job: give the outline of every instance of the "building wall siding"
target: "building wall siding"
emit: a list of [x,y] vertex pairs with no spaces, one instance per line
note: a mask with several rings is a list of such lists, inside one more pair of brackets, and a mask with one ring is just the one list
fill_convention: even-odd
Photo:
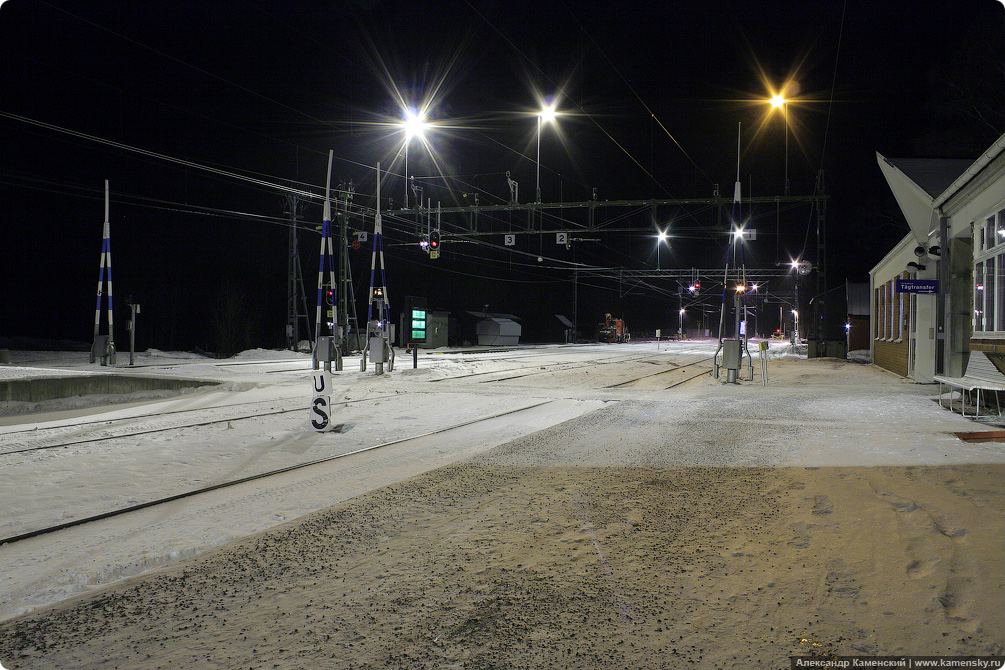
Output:
[[874,364],[901,376],[908,377],[909,337],[901,341],[877,341],[873,342],[874,350]]

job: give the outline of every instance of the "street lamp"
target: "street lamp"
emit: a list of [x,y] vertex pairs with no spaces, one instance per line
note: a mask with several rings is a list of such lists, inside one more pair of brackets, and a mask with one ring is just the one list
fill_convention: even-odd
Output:
[[657,270],[660,270],[660,248],[663,242],[667,240],[669,236],[667,232],[663,230],[658,229],[657,240]]
[[412,138],[417,136],[421,137],[427,127],[425,112],[416,112],[409,109],[405,111],[405,119],[401,126],[405,133],[404,160],[405,185],[404,206],[407,210],[409,200],[408,193],[409,189],[408,176],[408,159],[409,145]]
[[536,203],[541,203],[540,177],[541,155],[541,143],[542,123],[545,122],[553,121],[557,115],[554,105],[543,108],[537,115],[537,152],[536,175]]
[[679,311],[680,321],[679,331],[678,336],[678,340],[683,340],[683,320],[685,312],[685,308],[681,307]]
[[788,174],[788,130],[787,101],[781,94],[776,94],[770,101],[771,105],[776,108],[781,108],[784,122],[785,165],[784,195],[789,195],[790,191],[790,184]]
[[798,321],[799,293],[799,278],[808,274],[812,271],[813,267],[811,262],[803,260],[791,260],[791,268],[796,272],[794,287],[794,295],[795,307],[792,311],[794,317],[793,338],[793,344],[799,344]]

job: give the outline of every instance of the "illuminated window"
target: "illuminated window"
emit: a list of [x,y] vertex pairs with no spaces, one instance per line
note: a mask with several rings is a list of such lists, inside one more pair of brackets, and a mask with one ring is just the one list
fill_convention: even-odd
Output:
[[893,339],[894,323],[895,316],[894,311],[895,304],[894,301],[894,280],[892,280],[886,284],[887,302],[887,314],[886,321],[887,325],[885,333],[885,337],[888,339]]
[[996,331],[995,309],[996,285],[996,261],[995,257],[989,257],[985,263],[984,296],[984,307],[985,331]]
[[984,331],[983,308],[984,310],[984,293],[983,289],[984,275],[984,262],[979,262],[975,265],[974,278],[974,332]]

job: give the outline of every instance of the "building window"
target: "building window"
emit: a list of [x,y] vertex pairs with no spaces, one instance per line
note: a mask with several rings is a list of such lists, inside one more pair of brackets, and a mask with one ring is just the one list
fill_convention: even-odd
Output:
[[995,257],[990,257],[985,261],[984,303],[985,330],[989,332],[996,330],[996,322],[995,318],[996,312],[995,306],[996,290],[996,261]]
[[886,328],[885,337],[889,340],[893,339],[895,313],[894,315],[895,307],[893,285],[893,279],[885,285],[887,305]]
[[994,294],[998,299],[995,308],[996,317],[995,323],[998,330],[1005,330],[1005,252],[997,257],[997,271],[996,284]]
[[874,290],[875,311],[874,326],[874,338],[879,340],[882,330],[882,319],[883,311],[882,288],[879,287]]
[[975,232],[975,237],[980,237],[979,241],[975,239],[973,274],[974,279],[973,308],[973,333],[1005,333],[1005,208],[995,210],[984,215],[983,222]]
[[975,267],[974,278],[974,332],[984,331],[983,309],[984,305],[984,262],[978,262]]

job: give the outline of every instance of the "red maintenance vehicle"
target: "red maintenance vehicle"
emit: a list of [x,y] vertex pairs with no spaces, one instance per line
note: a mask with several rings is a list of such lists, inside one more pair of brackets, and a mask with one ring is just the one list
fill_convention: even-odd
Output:
[[630,339],[630,335],[622,319],[612,318],[611,313],[605,313],[605,323],[598,325],[598,342],[617,343],[628,342]]

